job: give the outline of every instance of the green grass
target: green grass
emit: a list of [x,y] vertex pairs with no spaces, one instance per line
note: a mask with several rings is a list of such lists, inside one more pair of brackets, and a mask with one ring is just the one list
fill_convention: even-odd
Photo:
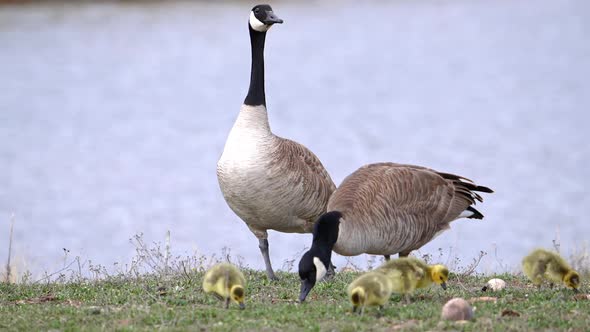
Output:
[[[574,295],[572,291],[560,287],[538,291],[520,276],[504,275],[498,276],[507,281],[509,288],[497,293],[481,292],[481,288],[489,277],[451,277],[447,292],[436,286],[415,293],[409,305],[404,304],[399,295],[393,295],[382,317],[377,317],[375,308],[368,308],[363,316],[353,314],[345,292],[346,286],[359,274],[354,272],[339,272],[332,281],[319,283],[312,291],[305,304],[298,304],[299,279],[295,273],[277,273],[281,281],[269,282],[262,271],[244,270],[247,280],[247,308],[241,312],[234,303],[229,310],[224,310],[221,303],[212,296],[203,293],[201,286],[203,271],[196,271],[188,273],[174,273],[164,278],[157,275],[110,277],[96,281],[11,284],[0,283],[0,330],[25,330],[29,331],[56,330],[68,331],[81,330],[180,330],[213,331],[244,330],[261,331],[269,330],[348,331],[368,330],[375,331],[403,329],[408,330],[491,330],[496,331],[519,330],[587,330],[590,325],[590,300]],[[443,304],[452,297],[462,297],[468,300],[483,296],[496,297],[497,301],[474,301],[476,319],[472,322],[456,323],[441,321],[440,314]],[[501,316],[504,310],[512,310],[520,316]],[[589,284],[585,281],[582,288],[583,293],[587,291]]]

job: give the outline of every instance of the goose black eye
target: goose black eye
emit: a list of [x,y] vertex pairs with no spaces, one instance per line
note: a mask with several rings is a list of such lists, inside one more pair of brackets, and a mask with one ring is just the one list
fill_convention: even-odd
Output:
[[259,14],[260,9],[258,8],[256,8],[254,12],[257,14],[258,12]]

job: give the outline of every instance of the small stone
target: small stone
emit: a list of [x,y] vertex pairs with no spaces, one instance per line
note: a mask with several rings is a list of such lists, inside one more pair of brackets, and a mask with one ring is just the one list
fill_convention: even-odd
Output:
[[486,284],[483,289],[484,291],[489,290],[494,291],[498,291],[503,290],[506,286],[506,282],[503,280],[498,278],[494,278],[494,279],[489,280]]
[[458,321],[465,320],[472,320],[474,317],[473,309],[469,303],[465,299],[459,298],[453,298],[444,305],[442,309],[442,318],[446,320]]

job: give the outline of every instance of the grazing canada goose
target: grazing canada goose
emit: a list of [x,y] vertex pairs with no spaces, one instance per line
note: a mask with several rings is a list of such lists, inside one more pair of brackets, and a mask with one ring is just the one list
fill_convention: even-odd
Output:
[[524,274],[539,288],[544,280],[550,281],[552,287],[554,282],[559,283],[563,282],[567,287],[572,288],[574,292],[578,292],[578,288],[580,284],[580,277],[578,273],[570,267],[564,259],[556,253],[543,249],[536,249],[523,259],[522,264]]
[[376,163],[361,167],[346,178],[330,198],[327,211],[340,211],[342,215],[338,238],[334,251],[340,255],[351,256],[365,253],[369,254],[382,255],[388,260],[390,255],[398,253],[400,257],[406,257],[412,251],[420,248],[442,232],[450,228],[450,222],[459,218],[483,219],[483,215],[472,206],[478,201],[482,201],[481,197],[476,191],[490,193],[494,191],[486,187],[475,185],[472,181],[457,175],[439,172],[424,167],[392,163]]
[[245,308],[244,300],[245,298],[245,278],[238,268],[231,264],[227,263],[222,263],[214,266],[207,271],[204,277],[203,284],[203,290],[207,293],[212,293],[221,300],[225,300],[225,308],[228,309],[230,301],[236,302],[240,306],[240,310]]
[[337,242],[331,249],[340,255],[352,256],[364,253],[382,255],[388,260],[392,254],[399,253],[400,257],[407,257],[411,251],[420,248],[442,232],[450,228],[449,223],[456,219],[463,218],[483,219],[483,215],[472,206],[478,201],[484,201],[476,191],[490,193],[494,191],[486,187],[476,185],[470,180],[456,175],[439,172],[424,167],[392,163],[376,163],[363,166],[345,178],[340,186],[334,191],[328,203],[328,212],[321,217],[339,221],[339,228],[328,229],[337,233]]
[[353,307],[353,312],[356,312],[360,307],[359,314],[362,314],[365,306],[374,305],[379,307],[379,311],[381,312],[385,303],[387,303],[392,293],[392,284],[390,278],[384,273],[377,271],[371,271],[360,276],[356,279],[348,286],[347,291]]
[[387,261],[375,270],[380,271],[388,276],[391,281],[393,292],[405,295],[406,300],[409,304],[409,296],[416,288],[425,288],[429,286],[433,283],[439,284],[445,291],[447,287],[446,283],[448,279],[449,271],[444,265],[428,265],[424,262],[414,257],[406,257]]
[[338,212],[331,212],[323,215],[316,223],[313,230],[313,238],[311,247],[302,257],[299,263],[298,270],[301,282],[299,301],[303,302],[314,285],[325,276],[330,266],[332,249],[337,239],[339,219],[342,215]]
[[273,24],[284,22],[273,13],[270,5],[257,5],[252,9],[249,19],[249,30],[252,52],[251,78],[248,93],[227,139],[223,152],[217,165],[217,176],[222,193],[230,208],[240,217],[259,240],[259,245],[265,264],[269,279],[277,279],[270,263],[267,229],[290,233],[310,233],[317,218],[326,211],[328,199],[335,189],[335,185],[320,161],[313,153],[301,144],[274,135],[270,129],[266,107],[264,84],[264,48],[266,33]]

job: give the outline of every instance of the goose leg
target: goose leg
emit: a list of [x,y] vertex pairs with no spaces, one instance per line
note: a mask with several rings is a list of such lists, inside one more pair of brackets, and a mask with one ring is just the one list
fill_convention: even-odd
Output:
[[383,305],[380,305],[378,310],[377,313],[376,317],[379,318],[383,317],[383,313],[384,307]]
[[384,255],[385,261],[389,261],[390,259],[390,255]]
[[331,280],[335,275],[335,267],[331,261],[330,263],[327,270],[326,276],[323,278],[326,280]]
[[408,257],[410,253],[410,251],[406,251],[408,252],[400,252],[399,255],[400,258],[404,257]]
[[269,247],[268,240],[266,239],[259,239],[259,247],[265,263],[267,275],[270,281],[271,280],[278,280],[278,278],[276,277],[272,268],[270,259],[269,254]]

